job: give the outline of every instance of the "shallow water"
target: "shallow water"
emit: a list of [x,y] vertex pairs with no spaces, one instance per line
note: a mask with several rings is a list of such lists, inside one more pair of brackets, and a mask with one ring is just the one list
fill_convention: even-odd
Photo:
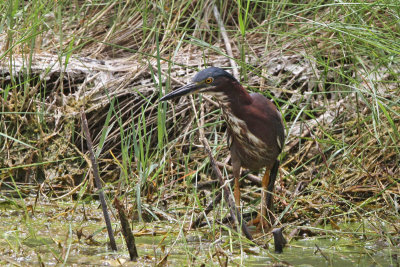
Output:
[[[210,229],[204,228],[199,231],[185,231],[179,223],[158,222],[148,223],[136,223],[133,230],[135,235],[139,257],[138,262],[128,262],[129,257],[121,234],[118,232],[116,236],[119,252],[115,253],[108,248],[106,243],[108,239],[101,213],[97,202],[87,203],[72,210],[75,204],[66,202],[56,203],[40,203],[34,208],[34,202],[27,200],[14,202],[0,200],[0,265],[38,265],[41,261],[47,266],[63,264],[70,265],[99,265],[118,266],[122,263],[126,266],[147,265],[153,266],[160,262],[168,266],[177,265],[195,265],[216,266],[226,262],[230,265],[261,266],[276,263],[286,263],[297,266],[395,266],[399,263],[395,255],[400,255],[400,249],[389,246],[387,241],[370,238],[366,241],[350,234],[337,232],[332,236],[327,235],[293,241],[285,248],[282,254],[273,253],[273,241],[269,235],[267,239],[269,250],[248,245],[245,239],[241,240],[225,231],[220,238],[215,238],[220,232],[210,233]],[[119,222],[113,221],[113,229],[119,229]],[[358,226],[346,225],[343,229],[350,229]],[[82,231],[82,237],[78,238],[78,233]]]

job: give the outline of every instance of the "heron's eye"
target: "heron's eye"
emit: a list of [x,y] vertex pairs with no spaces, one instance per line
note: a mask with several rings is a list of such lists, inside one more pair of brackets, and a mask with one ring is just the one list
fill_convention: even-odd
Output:
[[206,84],[211,84],[212,83],[214,79],[212,77],[208,77],[205,81]]

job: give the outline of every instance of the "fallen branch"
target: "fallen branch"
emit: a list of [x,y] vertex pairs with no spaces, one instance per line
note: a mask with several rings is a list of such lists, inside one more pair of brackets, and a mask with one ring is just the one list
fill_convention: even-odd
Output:
[[125,211],[123,207],[119,201],[117,197],[115,197],[114,201],[114,205],[118,212],[121,224],[121,228],[123,236],[126,242],[131,261],[135,261],[138,257],[138,254],[135,242],[135,239],[129,224],[129,222],[125,213]]
[[93,151],[93,146],[85,113],[85,112],[82,106],[80,114],[81,113],[82,126],[86,139],[90,157],[93,173],[95,180],[96,188],[98,189],[99,197],[101,204],[106,225],[109,237],[112,250],[117,251],[117,248],[111,225],[111,223],[107,208],[107,206],[104,195],[104,191],[103,191],[99,175],[98,168],[94,152]]

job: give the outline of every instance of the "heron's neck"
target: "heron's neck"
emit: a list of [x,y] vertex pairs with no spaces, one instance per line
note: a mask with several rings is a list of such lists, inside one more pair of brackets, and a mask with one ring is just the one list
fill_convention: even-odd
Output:
[[248,92],[238,83],[234,83],[232,87],[228,89],[214,94],[214,96],[219,104],[223,116],[231,132],[236,133],[240,136],[241,130],[245,124],[244,117],[242,119],[243,111],[246,107],[252,103],[252,99]]
[[241,84],[240,84],[236,82],[232,84],[232,87],[214,93],[213,95],[216,99],[222,109],[226,108],[235,109],[251,104],[252,100],[252,99],[247,91],[243,88]]

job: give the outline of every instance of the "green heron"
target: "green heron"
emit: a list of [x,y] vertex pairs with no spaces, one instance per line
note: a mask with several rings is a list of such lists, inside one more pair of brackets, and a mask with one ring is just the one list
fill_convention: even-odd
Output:
[[228,138],[228,145],[230,149],[234,180],[234,194],[236,206],[240,206],[240,190],[239,185],[240,171],[241,167],[247,168],[251,170],[258,170],[265,167],[266,171],[262,180],[261,207],[261,211],[255,219],[249,223],[261,227],[268,227],[272,220],[271,214],[266,212],[272,209],[272,194],[279,165],[277,158],[281,151],[284,143],[284,128],[281,114],[273,103],[262,95],[258,93],[248,93],[238,81],[230,74],[222,69],[215,67],[211,67],[201,71],[194,76],[191,83],[176,90],[171,92],[160,99],[162,101],[194,93],[205,93],[213,96],[216,100],[221,108],[223,117],[227,124]]

